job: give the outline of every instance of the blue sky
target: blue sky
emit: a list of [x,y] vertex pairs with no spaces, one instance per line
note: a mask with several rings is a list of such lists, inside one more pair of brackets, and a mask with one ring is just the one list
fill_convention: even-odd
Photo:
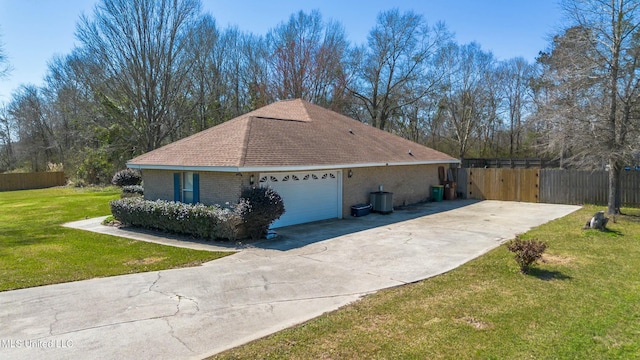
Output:
[[[443,21],[461,44],[476,41],[486,50],[491,50],[499,60],[520,56],[532,62],[539,52],[547,47],[550,38],[560,26],[561,14],[556,0],[349,0],[256,0],[252,1],[234,0],[202,0],[203,11],[211,13],[221,29],[233,24],[243,31],[264,34],[271,28],[288,19],[291,14],[300,10],[307,12],[317,8],[325,20],[337,20],[343,24],[349,40],[353,43],[364,43],[369,30],[375,25],[376,17],[379,12],[393,8],[412,10],[423,15],[431,23]],[[0,0],[0,40],[14,70],[8,79],[0,80],[0,102],[8,102],[12,91],[22,84],[42,85],[48,62],[57,54],[67,55],[77,42],[74,35],[76,23],[82,13],[91,14],[97,0]]]

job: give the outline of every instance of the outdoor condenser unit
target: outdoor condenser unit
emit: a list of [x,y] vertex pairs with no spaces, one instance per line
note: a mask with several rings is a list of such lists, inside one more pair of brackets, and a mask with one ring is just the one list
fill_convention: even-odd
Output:
[[393,212],[393,192],[377,191],[379,192],[370,192],[370,202],[372,206],[372,211],[380,213],[387,214]]

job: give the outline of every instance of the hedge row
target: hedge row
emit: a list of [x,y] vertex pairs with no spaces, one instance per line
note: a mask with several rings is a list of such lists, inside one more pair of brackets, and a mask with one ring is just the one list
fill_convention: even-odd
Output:
[[124,225],[128,225],[169,232],[190,235],[201,238],[235,240],[238,235],[238,227],[243,221],[241,215],[236,211],[215,206],[208,206],[200,204],[195,205],[176,202],[159,200],[155,201],[144,200],[140,198],[125,198],[111,201],[110,206],[113,217]]

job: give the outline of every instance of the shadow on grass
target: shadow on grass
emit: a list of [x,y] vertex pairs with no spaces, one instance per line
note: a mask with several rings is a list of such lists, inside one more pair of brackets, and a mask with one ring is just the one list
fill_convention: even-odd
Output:
[[545,281],[558,280],[569,280],[573,279],[570,276],[566,275],[559,271],[552,271],[543,269],[535,268],[530,268],[528,275],[536,277],[541,280]]
[[11,230],[7,231],[0,229],[2,232],[2,238],[0,238],[0,247],[3,249],[17,248],[22,247],[49,243],[49,234],[31,234],[27,233],[23,230]]
[[640,222],[640,214],[635,214],[623,213],[621,214],[616,216],[617,219],[615,220],[624,220],[632,222],[636,222],[636,223]]
[[[602,233],[606,234],[610,236],[624,236],[624,235],[620,230],[616,230],[608,228],[603,229],[605,230],[591,229],[584,229],[585,231],[590,232],[598,233]],[[637,221],[640,222],[640,219]]]
[[602,232],[607,234],[610,235],[620,236],[624,236],[624,234],[619,230],[614,230],[609,228],[605,228]]

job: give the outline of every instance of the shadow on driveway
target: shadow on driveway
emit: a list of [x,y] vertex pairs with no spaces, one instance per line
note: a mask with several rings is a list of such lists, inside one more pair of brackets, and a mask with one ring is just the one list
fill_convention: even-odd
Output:
[[119,227],[107,226],[100,224],[105,217],[84,220],[63,224],[67,227],[131,239],[198,250],[215,251],[240,251],[247,248],[253,248],[285,251],[303,247],[307,245],[336,237],[405,221],[437,213],[464,207],[478,202],[478,200],[453,200],[455,201],[431,202],[408,206],[396,210],[392,213],[385,215],[374,213],[361,217],[347,217],[343,219],[334,219],[279,228],[275,230],[277,235],[273,238],[265,240],[253,241],[249,239],[234,241],[214,241],[135,227]]
[[[117,229],[122,231],[120,234],[113,234],[115,235],[144,241],[148,241],[147,239],[159,238],[167,240],[164,242],[157,242],[167,245],[172,245],[181,244],[188,248],[196,249],[200,246],[208,247],[215,246],[217,251],[238,251],[242,246],[242,241],[214,241],[196,237],[171,233],[131,226],[122,226]],[[131,235],[139,235],[135,237],[121,235],[123,233],[128,233]]]
[[452,200],[454,201],[430,202],[402,207],[389,214],[372,213],[362,217],[347,217],[343,219],[333,219],[291,226],[275,229],[276,237],[271,239],[254,242],[249,244],[250,247],[273,250],[285,251],[305,246],[314,243],[349,234],[402,222],[437,213],[444,212],[471,205],[480,201],[476,200]]

